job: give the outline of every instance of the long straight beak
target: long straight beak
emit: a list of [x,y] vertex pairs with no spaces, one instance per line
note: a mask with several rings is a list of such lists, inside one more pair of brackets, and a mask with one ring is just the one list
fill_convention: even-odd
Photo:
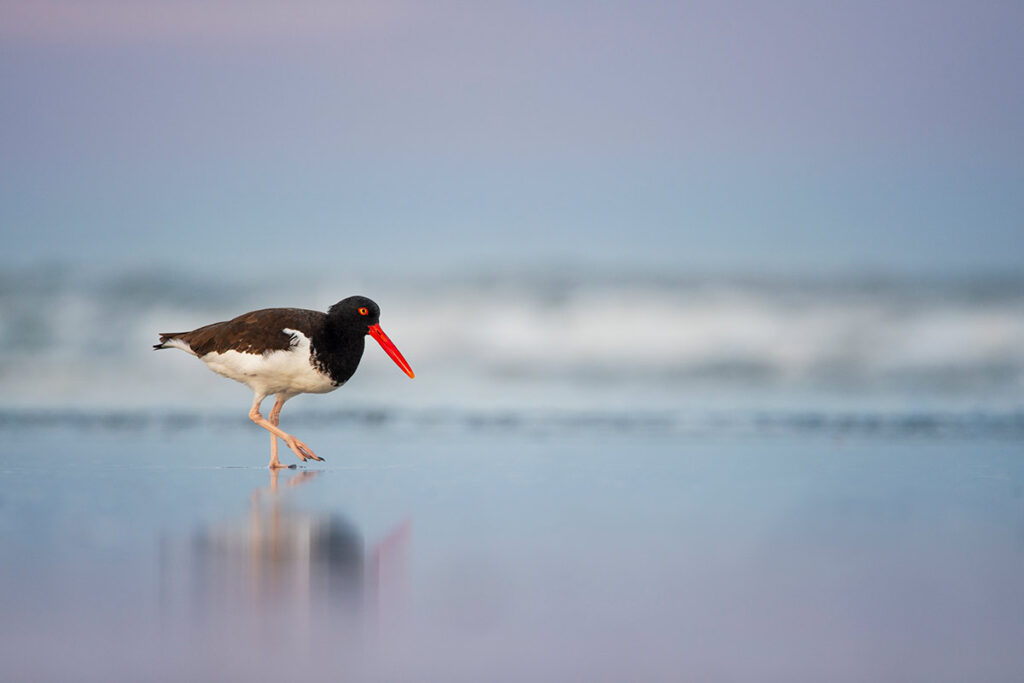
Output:
[[368,333],[374,338],[397,365],[411,378],[415,377],[410,365],[380,327],[379,323],[368,326]]

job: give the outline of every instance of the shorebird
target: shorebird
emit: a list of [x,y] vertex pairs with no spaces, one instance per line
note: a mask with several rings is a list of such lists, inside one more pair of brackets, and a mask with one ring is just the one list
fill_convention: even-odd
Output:
[[[177,348],[196,356],[214,372],[245,384],[254,391],[254,399],[249,415],[252,421],[271,432],[271,469],[285,467],[278,459],[278,437],[304,462],[308,460],[324,461],[304,443],[278,427],[281,409],[286,401],[300,393],[328,393],[343,385],[356,371],[364,350],[366,334],[372,336],[401,369],[411,378],[415,376],[409,364],[379,326],[379,306],[367,297],[351,296],[331,306],[326,314],[318,311],[289,308],[272,308],[249,312],[228,321],[210,324],[188,332],[160,334],[154,349]],[[267,420],[260,412],[261,402],[271,394],[277,397]]]

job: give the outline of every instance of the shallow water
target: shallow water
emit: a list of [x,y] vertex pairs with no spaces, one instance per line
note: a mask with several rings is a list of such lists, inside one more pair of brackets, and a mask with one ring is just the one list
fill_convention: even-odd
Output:
[[483,425],[303,420],[291,426],[329,461],[319,468],[267,472],[268,438],[254,426],[227,421],[109,424],[19,421],[10,417],[0,425],[0,658],[5,680],[527,680],[1016,681],[1024,670],[1024,466],[1019,435],[785,429],[700,431],[590,427],[536,429],[520,423]]

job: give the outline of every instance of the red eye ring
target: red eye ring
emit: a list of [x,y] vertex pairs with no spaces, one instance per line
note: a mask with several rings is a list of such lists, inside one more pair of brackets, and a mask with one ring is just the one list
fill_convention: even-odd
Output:
[[359,314],[365,316],[369,314],[368,308],[364,307],[362,307],[358,309]]

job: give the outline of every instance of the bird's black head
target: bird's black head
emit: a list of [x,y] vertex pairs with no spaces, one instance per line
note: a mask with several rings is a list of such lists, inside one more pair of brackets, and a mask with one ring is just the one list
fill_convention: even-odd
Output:
[[324,327],[343,338],[359,335],[358,354],[362,355],[362,336],[368,334],[374,338],[394,361],[411,379],[415,375],[408,363],[380,327],[379,322],[380,309],[376,303],[364,296],[351,296],[337,303],[328,309],[328,324]]
[[358,330],[364,334],[368,332],[369,327],[379,323],[380,311],[379,306],[369,298],[361,296],[351,296],[331,306],[328,311],[328,316],[335,324],[348,329]]

